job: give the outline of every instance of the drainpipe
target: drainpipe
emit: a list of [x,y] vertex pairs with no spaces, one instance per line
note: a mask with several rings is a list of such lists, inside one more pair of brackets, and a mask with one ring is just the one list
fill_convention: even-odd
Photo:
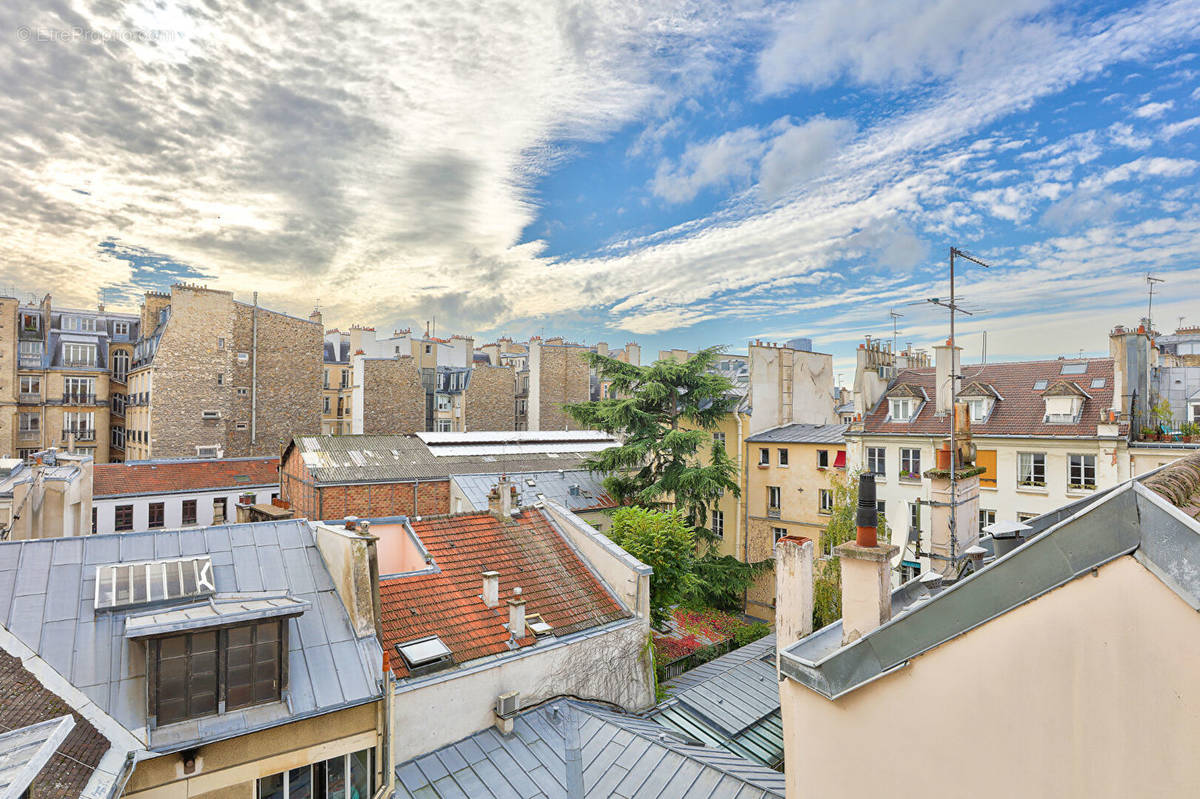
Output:
[[251,436],[251,453],[253,454],[257,439],[256,411],[257,407],[257,324],[258,302],[258,294],[256,290],[253,294],[252,325],[252,361],[251,398],[251,420],[250,424]]
[[[742,507],[742,512],[740,520],[743,552],[743,562],[749,563],[748,544],[748,475],[744,460],[745,442],[743,438],[743,423],[740,411],[736,411],[739,449],[738,454],[741,488],[739,503]],[[743,590],[743,612],[747,611],[748,597],[748,590]]]

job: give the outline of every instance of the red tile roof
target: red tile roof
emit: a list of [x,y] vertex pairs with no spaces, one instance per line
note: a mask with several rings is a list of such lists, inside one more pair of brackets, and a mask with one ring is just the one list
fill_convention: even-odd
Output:
[[[629,617],[539,510],[527,508],[511,521],[502,521],[489,513],[481,512],[411,521],[412,528],[441,570],[435,573],[381,580],[382,628],[385,649],[429,635],[437,635],[452,652],[456,664],[509,651],[508,600],[514,598],[513,588],[521,587],[527,615],[538,612],[558,637]],[[481,599],[483,571],[500,572],[500,602],[496,608],[487,608]],[[392,664],[399,677],[408,674],[401,658],[393,655]],[[532,636],[519,640],[520,647],[534,643]]]
[[115,496],[245,488],[278,484],[278,458],[246,458],[239,459],[161,461],[126,464],[102,464],[94,466],[93,495],[98,498]]
[[[1112,407],[1114,365],[1110,357],[1083,361],[1058,360],[997,363],[983,366],[962,365],[963,386],[978,383],[992,387],[1002,398],[995,401],[991,415],[983,422],[971,422],[973,435],[1080,436],[1095,436],[1103,413]],[[883,399],[863,420],[865,433],[909,433],[919,435],[949,435],[951,416],[936,417],[935,368],[901,370],[891,385],[893,390],[902,385],[923,389],[929,398],[911,422],[888,422],[889,403]],[[1043,421],[1045,415],[1044,390],[1033,390],[1036,380],[1045,380],[1049,389],[1062,379],[1074,384],[1087,394],[1077,424],[1050,424]],[[1086,363],[1086,373],[1062,375],[1063,364]],[[1103,387],[1092,387],[1092,380],[1103,378]]]

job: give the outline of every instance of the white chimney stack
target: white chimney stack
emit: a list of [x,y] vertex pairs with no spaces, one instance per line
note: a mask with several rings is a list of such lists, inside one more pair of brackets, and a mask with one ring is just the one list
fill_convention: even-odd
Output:
[[843,645],[850,643],[869,633],[891,619],[891,585],[890,576],[891,560],[899,551],[899,547],[886,542],[879,542],[877,536],[876,494],[873,474],[860,474],[858,506],[856,520],[856,539],[837,546],[835,550],[840,559],[841,571]]
[[935,346],[935,405],[936,415],[943,416],[952,412],[952,404],[951,397],[953,389],[951,382],[952,377],[961,374],[960,364],[962,348],[947,341],[947,343]]
[[813,580],[814,544],[809,538],[786,536],[777,541],[775,551],[777,652],[811,634],[813,628]]
[[525,630],[526,626],[525,619],[525,601],[522,599],[508,599],[509,615],[509,621],[508,628],[511,634],[514,638],[519,639],[525,637]]
[[482,598],[485,605],[490,608],[494,608],[498,606],[499,602],[499,572],[495,571],[486,571],[482,573],[483,584],[482,593]]

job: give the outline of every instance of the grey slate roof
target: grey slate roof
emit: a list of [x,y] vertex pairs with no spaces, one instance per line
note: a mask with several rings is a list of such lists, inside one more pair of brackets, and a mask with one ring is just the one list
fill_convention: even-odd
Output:
[[669,698],[657,706],[650,716],[655,721],[702,741],[774,768],[781,766],[783,758],[783,738],[778,681],[775,669],[775,635],[771,634],[679,676],[664,685]]
[[[509,479],[518,489],[520,507],[528,506],[544,498],[564,506],[573,512],[590,509],[615,507],[615,503],[607,493],[599,476],[586,470],[564,470],[561,474],[557,471],[547,471],[517,474],[509,473]],[[489,491],[496,485],[501,473],[456,476],[451,479],[476,510],[487,510],[487,499]],[[571,486],[578,486],[578,493],[571,493]]]
[[1032,527],[1028,541],[974,574],[932,594],[915,579],[892,594],[893,620],[846,646],[841,645],[842,629],[840,620],[781,651],[780,672],[833,700],[877,677],[907,665],[910,659],[1119,557],[1131,554],[1195,609],[1200,610],[1200,523],[1142,484],[1143,478],[1172,469],[1171,465],[1026,522]]
[[840,445],[845,443],[844,436],[848,426],[843,424],[808,424],[797,423],[781,426],[762,431],[746,438],[747,442],[765,443],[769,442],[778,443],[823,443]]
[[492,728],[397,766],[397,797],[468,797],[475,799],[530,797],[579,797],[715,798],[736,797],[747,799],[784,796],[784,775],[719,749],[698,746],[648,720],[614,713],[594,704],[564,699],[524,712],[515,719],[513,733],[507,738]]
[[158,728],[150,737],[149,750],[173,751],[364,703],[380,697],[381,651],[375,637],[357,639],[305,519],[224,526],[0,543],[0,623],[112,717],[143,740],[147,721],[144,643],[125,639],[126,611],[94,611],[96,566],[207,554],[212,558],[214,580],[218,593],[243,594],[266,592],[287,593],[312,607],[289,623],[289,701],[256,706]]
[[316,483],[330,485],[364,483],[410,482],[417,479],[448,479],[451,475],[493,473],[501,469],[512,472],[531,472],[564,469],[578,469],[587,455],[577,452],[435,456],[417,435],[384,435],[302,436],[294,438],[284,456],[285,462],[292,448],[298,449]]

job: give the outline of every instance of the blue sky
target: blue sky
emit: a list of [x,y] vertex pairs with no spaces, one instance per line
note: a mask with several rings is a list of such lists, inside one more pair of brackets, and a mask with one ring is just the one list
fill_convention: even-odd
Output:
[[1108,329],[1144,314],[1146,271],[1166,279],[1154,313],[1160,328],[1200,321],[1200,0],[1073,4],[1033,0],[729,2],[570,2],[487,6],[324,0],[295,15],[264,15],[238,4],[130,2],[56,13],[18,2],[0,10],[0,103],[0,232],[7,244],[0,283],[82,304],[102,289],[112,304],[183,278],[233,290],[298,314],[319,303],[329,323],[405,327],[436,316],[440,333],[563,334],[582,341],[641,342],[644,351],[810,335],[845,374],[863,335],[890,335],[889,309],[902,311],[900,341],[925,346],[945,337],[945,315],[919,300],[945,294],[946,252],[952,244],[977,252],[994,268],[964,270],[958,289],[977,314],[964,321],[960,342],[977,358],[985,330],[992,359],[1104,351]]

